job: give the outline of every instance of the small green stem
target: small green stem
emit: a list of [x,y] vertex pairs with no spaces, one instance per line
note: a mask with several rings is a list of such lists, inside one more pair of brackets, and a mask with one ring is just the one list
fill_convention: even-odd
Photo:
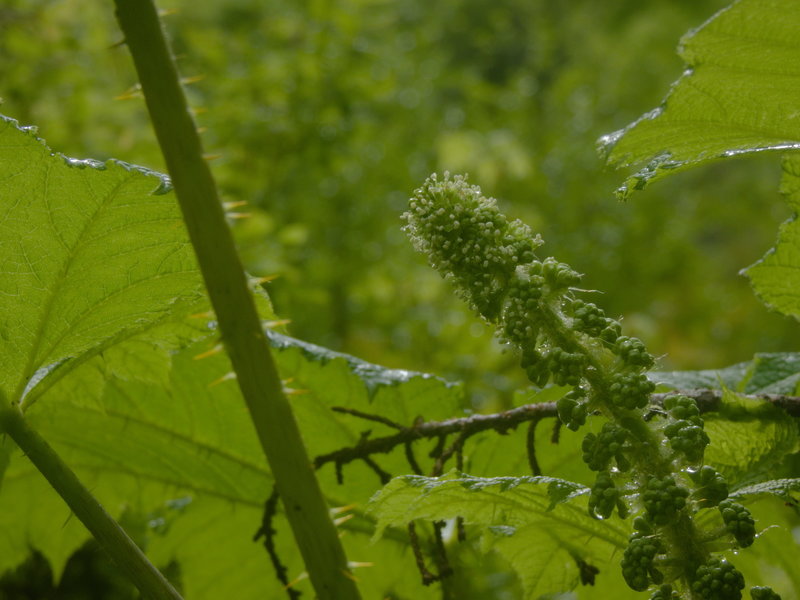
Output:
[[257,313],[210,170],[203,156],[202,146],[152,0],[115,0],[118,20],[133,58],[153,124],[219,325],[220,332],[257,434],[270,466],[291,527],[318,597],[324,600],[356,600],[359,594],[348,568],[345,554],[301,438],[300,432],[287,399]]
[[0,408],[0,431],[9,435],[67,504],[72,511],[140,591],[144,597],[153,600],[180,600],[181,596],[158,570],[151,564],[143,553],[121,527],[105,510],[49,445],[28,423],[17,406]]

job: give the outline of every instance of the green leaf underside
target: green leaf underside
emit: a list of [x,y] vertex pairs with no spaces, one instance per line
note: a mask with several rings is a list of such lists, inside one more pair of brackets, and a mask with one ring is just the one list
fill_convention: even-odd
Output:
[[743,271],[750,280],[756,294],[767,306],[785,315],[800,319],[800,224],[797,220],[797,214],[800,209],[800,155],[793,153],[785,156],[782,162],[782,174],[781,191],[795,214],[780,226],[776,246],[757,262]]
[[370,512],[378,517],[378,536],[388,526],[402,526],[415,519],[436,520],[462,517],[466,523],[486,527],[486,545],[494,548],[509,561],[521,578],[527,599],[567,591],[579,583],[578,559],[605,568],[616,568],[608,563],[614,552],[626,546],[628,532],[627,525],[618,521],[599,521],[589,516],[586,509],[587,488],[550,477],[508,477],[482,478],[467,476],[456,477],[452,474],[441,478],[407,476],[394,479],[373,498],[370,504]]
[[704,388],[719,390],[727,389],[746,394],[780,394],[793,395],[797,393],[800,376],[800,353],[757,353],[752,361],[743,362],[720,369],[693,371],[651,372],[648,376],[655,382],[670,389],[681,390]]
[[732,497],[745,497],[771,495],[784,500],[796,502],[790,492],[800,492],[800,479],[794,478],[783,478],[785,479],[769,480],[746,486],[740,488],[731,494]]
[[769,403],[747,397],[725,389],[719,409],[704,415],[705,429],[711,440],[705,454],[705,461],[723,474],[731,490],[768,478],[772,470],[789,454],[798,450],[798,428],[796,420],[781,409]]
[[[400,369],[391,369],[373,364],[352,356],[335,351],[272,331],[267,330],[268,337],[273,348],[281,350],[296,348],[300,350],[306,359],[324,364],[335,359],[344,360],[352,372],[359,377],[366,387],[368,394],[368,399],[372,400],[380,387],[402,384],[416,377],[429,378],[433,375]],[[439,380],[448,387],[458,385],[441,379]]]
[[600,139],[601,146],[608,155],[608,161],[616,166],[644,166],[641,170],[629,178],[618,191],[624,197],[669,174],[718,159],[766,151],[781,151],[800,149],[800,113],[793,102],[787,100],[795,97],[800,68],[800,42],[796,34],[800,21],[800,4],[777,0],[741,0],[721,11],[701,27],[684,37],[679,48],[679,54],[687,64],[687,71],[674,85],[661,107],[647,114],[625,129]]
[[[234,379],[225,376],[232,370],[224,352],[197,359],[215,344],[206,339],[167,357],[139,336],[92,358],[54,384],[28,413],[28,419],[76,471],[114,516],[126,511],[157,515],[148,550],[158,565],[179,559],[187,598],[217,599],[233,588],[241,598],[281,598],[285,596],[273,574],[265,551],[252,541],[263,515],[263,506],[272,489],[271,477]],[[283,377],[305,392],[291,397],[311,457],[356,444],[365,429],[374,429],[376,435],[397,431],[386,426],[329,410],[332,405],[385,415],[410,426],[420,413],[443,418],[457,412],[462,400],[462,390],[435,377],[408,373],[406,377],[345,355],[328,356],[325,361],[286,337],[275,354]],[[0,496],[0,529],[10,533],[0,539],[0,571],[21,562],[31,546],[42,551],[59,574],[67,557],[89,535],[22,455],[13,455]],[[354,560],[377,563],[361,576],[378,598],[392,590],[403,590],[406,597],[419,597],[421,585],[405,540],[387,539],[372,548],[367,545],[372,532],[370,521],[344,536]],[[321,468],[321,480],[332,505],[363,504],[381,483],[376,474],[359,461],[343,467],[344,483],[338,485],[332,464]],[[279,514],[277,544],[292,579],[303,573],[286,523]],[[409,468],[402,451],[374,459],[391,474],[405,473]],[[180,511],[165,508],[172,499],[186,499]],[[420,452],[420,462],[430,469],[425,453]]]
[[78,161],[55,154],[29,129],[21,129],[15,121],[2,117],[0,121],[0,256],[0,388],[13,402],[20,402],[32,378],[36,381],[48,373],[63,375],[92,354],[124,338],[143,331],[169,318],[176,311],[186,312],[203,301],[202,284],[175,199],[164,176],[119,162]]

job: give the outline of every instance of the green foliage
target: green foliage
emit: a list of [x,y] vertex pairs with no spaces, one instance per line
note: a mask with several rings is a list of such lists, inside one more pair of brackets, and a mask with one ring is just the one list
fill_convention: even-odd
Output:
[[647,533],[641,532],[635,532],[631,537],[623,555],[621,566],[622,572],[626,582],[634,591],[646,591],[652,582],[657,584],[663,581],[663,576],[654,565],[654,560],[657,554],[663,553],[664,549],[659,540],[651,531]]
[[745,586],[743,577],[732,564],[724,559],[713,558],[705,564],[697,568],[692,586],[692,592],[704,600],[739,600],[742,596],[741,591]]
[[[228,2],[187,8],[175,29],[176,44],[215,84],[189,93],[212,107],[209,136],[229,153],[217,170],[226,197],[251,201],[253,217],[237,229],[251,268],[262,274],[283,273],[270,290],[303,336],[433,371],[457,372],[474,384],[488,373],[495,406],[547,410],[523,432],[516,421],[467,437],[469,424],[459,431],[364,451],[368,444],[463,418],[469,401],[486,397],[428,374],[382,367],[272,331],[276,318],[264,294],[257,299],[292,405],[328,502],[335,508],[349,558],[373,565],[356,571],[364,598],[546,597],[572,590],[578,598],[635,597],[630,590],[654,589],[651,598],[740,598],[744,584],[770,583],[788,598],[800,588],[797,572],[797,422],[783,410],[746,395],[798,393],[800,361],[794,353],[769,353],[721,370],[647,373],[657,360],[577,287],[617,290],[602,302],[651,344],[662,365],[681,364],[694,337],[699,364],[716,362],[743,347],[768,328],[732,294],[703,291],[707,273],[692,261],[717,246],[685,240],[715,236],[708,224],[741,221],[764,178],[733,174],[731,182],[752,179],[725,208],[694,213],[697,197],[665,188],[674,207],[621,207],[592,205],[599,180],[586,143],[600,127],[591,114],[628,114],[652,85],[631,86],[626,108],[597,94],[588,80],[624,80],[626,71],[654,77],[665,69],[642,69],[640,53],[678,13],[696,20],[687,8],[581,3],[571,11],[552,3],[468,2],[458,9],[408,0],[389,5],[352,2],[327,8],[270,3]],[[186,598],[282,598],[288,592],[265,570],[269,557],[254,541],[273,484],[232,378],[167,179],[121,162],[74,161],[54,154],[30,132],[5,118],[0,124],[2,237],[0,244],[0,387],[115,516],[143,530],[138,540],[156,564],[178,564]],[[769,9],[767,0],[742,0],[686,39],[681,53],[694,69],[679,81],[664,107],[613,138],[612,161],[648,164],[627,189],[716,158],[795,147],[794,119],[784,101],[797,59],[792,43],[795,8]],[[21,563],[31,547],[42,551],[57,576],[87,533],[5,436],[0,441],[0,572]],[[560,260],[534,256],[542,240],[459,176],[429,179],[414,197],[406,229],[470,304],[521,352],[521,372],[446,300],[442,288],[408,259],[390,223],[406,188],[437,166],[468,168],[506,197],[536,198],[536,205],[517,208],[537,227],[552,222],[555,253],[593,274],[583,277]],[[93,100],[85,75],[132,77],[126,68],[90,68],[85,57],[68,71],[51,69],[53,90],[68,86],[83,106],[47,129],[85,152],[120,138],[119,151],[159,165],[139,115],[120,117],[107,93]],[[44,88],[37,50],[12,26],[0,45],[7,62],[2,93],[29,123],[59,113],[47,99],[29,101],[24,79]],[[761,298],[785,314],[798,315],[794,221],[783,226],[778,248],[748,273]],[[66,3],[59,8],[12,2],[0,18],[30,26],[41,12],[47,39],[66,29],[97,47],[112,45]],[[282,512],[273,517],[275,550],[293,581],[304,573]],[[426,588],[414,563],[448,557],[456,575]],[[675,393],[653,403],[653,390],[722,389],[722,400],[711,407]],[[793,210],[797,208],[797,157],[786,155],[782,187]],[[583,440],[562,431],[558,446],[540,433],[556,413],[569,430],[585,429]],[[378,329],[397,342],[397,351],[378,350]],[[753,545],[731,565],[719,552]],[[89,118],[108,125],[90,142]],[[624,52],[597,51],[618,36]],[[777,598],[770,588],[756,586],[752,598]],[[712,174],[721,199],[734,189]],[[419,545],[402,531],[415,520]],[[632,527],[612,513],[641,515]],[[437,478],[451,457],[458,470]],[[393,118],[412,113],[415,127]],[[720,301],[735,303],[738,322]],[[260,23],[268,35],[246,34]],[[302,581],[290,590],[312,593]]]
[[[5,316],[0,351],[0,380],[4,394],[13,402],[30,405],[40,392],[86,359],[130,337],[146,334],[167,320],[205,306],[199,273],[166,177],[119,162],[76,161],[53,153],[29,130],[19,128],[15,122],[4,118],[0,123],[0,178],[4,179],[2,235],[4,241],[0,285],[5,291],[0,299],[0,309]],[[163,328],[157,335],[160,345],[166,352],[175,333]]]
[[[402,525],[413,519],[433,519],[462,517],[467,523],[481,526],[486,548],[494,548],[502,555],[508,557],[522,578],[526,598],[533,598],[573,587],[580,579],[579,560],[591,564],[604,564],[612,554],[625,546],[626,532],[620,525],[597,521],[587,514],[585,502],[586,489],[565,484],[574,491],[567,496],[559,495],[560,500],[553,507],[551,486],[560,482],[549,477],[496,478],[486,479],[471,477],[433,479],[409,476],[393,479],[372,502],[370,511],[378,515],[378,532],[390,525]],[[536,543],[530,544],[530,535],[535,535]],[[501,522],[504,527],[493,527]]]
[[749,511],[743,506],[729,499],[720,502],[718,506],[727,530],[736,540],[741,547],[747,547],[752,545],[756,531],[754,521]]

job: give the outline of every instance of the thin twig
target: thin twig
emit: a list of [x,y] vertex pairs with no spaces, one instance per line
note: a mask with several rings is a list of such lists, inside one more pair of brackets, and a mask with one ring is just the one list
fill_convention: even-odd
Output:
[[417,567],[421,575],[423,585],[428,586],[439,580],[439,577],[430,571],[425,564],[424,558],[416,531],[416,525],[414,522],[410,522],[407,527],[408,532],[411,545],[414,554]]
[[538,476],[542,475],[542,471],[537,459],[535,445],[535,430],[540,420],[535,419],[530,422],[527,432],[526,441],[526,446],[528,461],[533,476]]
[[289,581],[286,567],[281,561],[275,546],[275,537],[277,532],[273,524],[277,509],[279,495],[276,487],[273,487],[272,492],[266,502],[261,526],[253,537],[253,541],[256,541],[263,536],[264,540],[263,544],[273,565],[277,577],[286,591],[290,600],[295,600],[301,597],[302,593],[294,588],[289,586]]
[[330,408],[335,412],[338,412],[352,415],[367,420],[381,423],[398,430],[403,430],[407,428],[381,415],[373,414],[345,407],[334,406]]
[[[438,439],[437,445],[430,453],[431,457],[442,463],[461,447],[466,439],[478,433],[491,430],[504,434],[516,428],[519,424],[558,416],[555,403],[526,404],[500,413],[474,415],[440,421],[416,422],[411,427],[403,428],[395,434],[371,439],[364,437],[353,447],[343,448],[315,457],[314,465],[317,469],[332,462],[340,466],[373,454],[389,453],[398,445],[407,445],[421,439]],[[720,390],[696,389],[653,394],[652,399],[655,404],[661,404],[666,397],[681,394],[695,399],[702,414],[719,410],[723,394]],[[781,408],[793,417],[800,417],[800,397],[774,394],[754,394],[746,397],[767,402]],[[445,451],[445,446],[447,435],[459,433],[459,439]],[[559,425],[557,421],[552,438],[553,443],[558,443]]]

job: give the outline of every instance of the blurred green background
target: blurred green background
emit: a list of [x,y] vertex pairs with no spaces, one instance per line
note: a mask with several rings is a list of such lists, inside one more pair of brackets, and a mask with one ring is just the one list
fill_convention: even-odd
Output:
[[[472,403],[479,408],[503,408],[526,382],[514,356],[493,339],[491,331],[469,313],[404,238],[399,217],[411,192],[433,171],[466,172],[511,215],[525,220],[546,239],[541,255],[552,255],[586,274],[584,284],[611,316],[622,316],[627,333],[643,338],[663,369],[713,368],[748,359],[757,351],[796,350],[797,323],[772,314],[757,301],[739,270],[757,260],[772,244],[779,223],[790,215],[778,194],[779,165],[775,156],[728,163],[677,176],[621,204],[612,193],[625,174],[606,170],[594,147],[597,137],[623,127],[659,103],[684,67],[675,50],[679,37],[728,3],[720,0],[621,0],[607,4],[590,0],[463,0],[455,3],[420,0],[208,0],[165,0],[160,6],[174,13],[164,18],[197,116],[225,202],[247,202],[235,210],[248,215],[233,223],[247,269],[255,276],[279,276],[267,286],[292,335],[386,365],[425,371],[468,382]],[[7,0],[0,9],[0,112],[37,128],[54,150],[76,157],[115,158],[161,170],[165,169],[135,86],[135,74],[115,23],[112,3],[71,0]]]

